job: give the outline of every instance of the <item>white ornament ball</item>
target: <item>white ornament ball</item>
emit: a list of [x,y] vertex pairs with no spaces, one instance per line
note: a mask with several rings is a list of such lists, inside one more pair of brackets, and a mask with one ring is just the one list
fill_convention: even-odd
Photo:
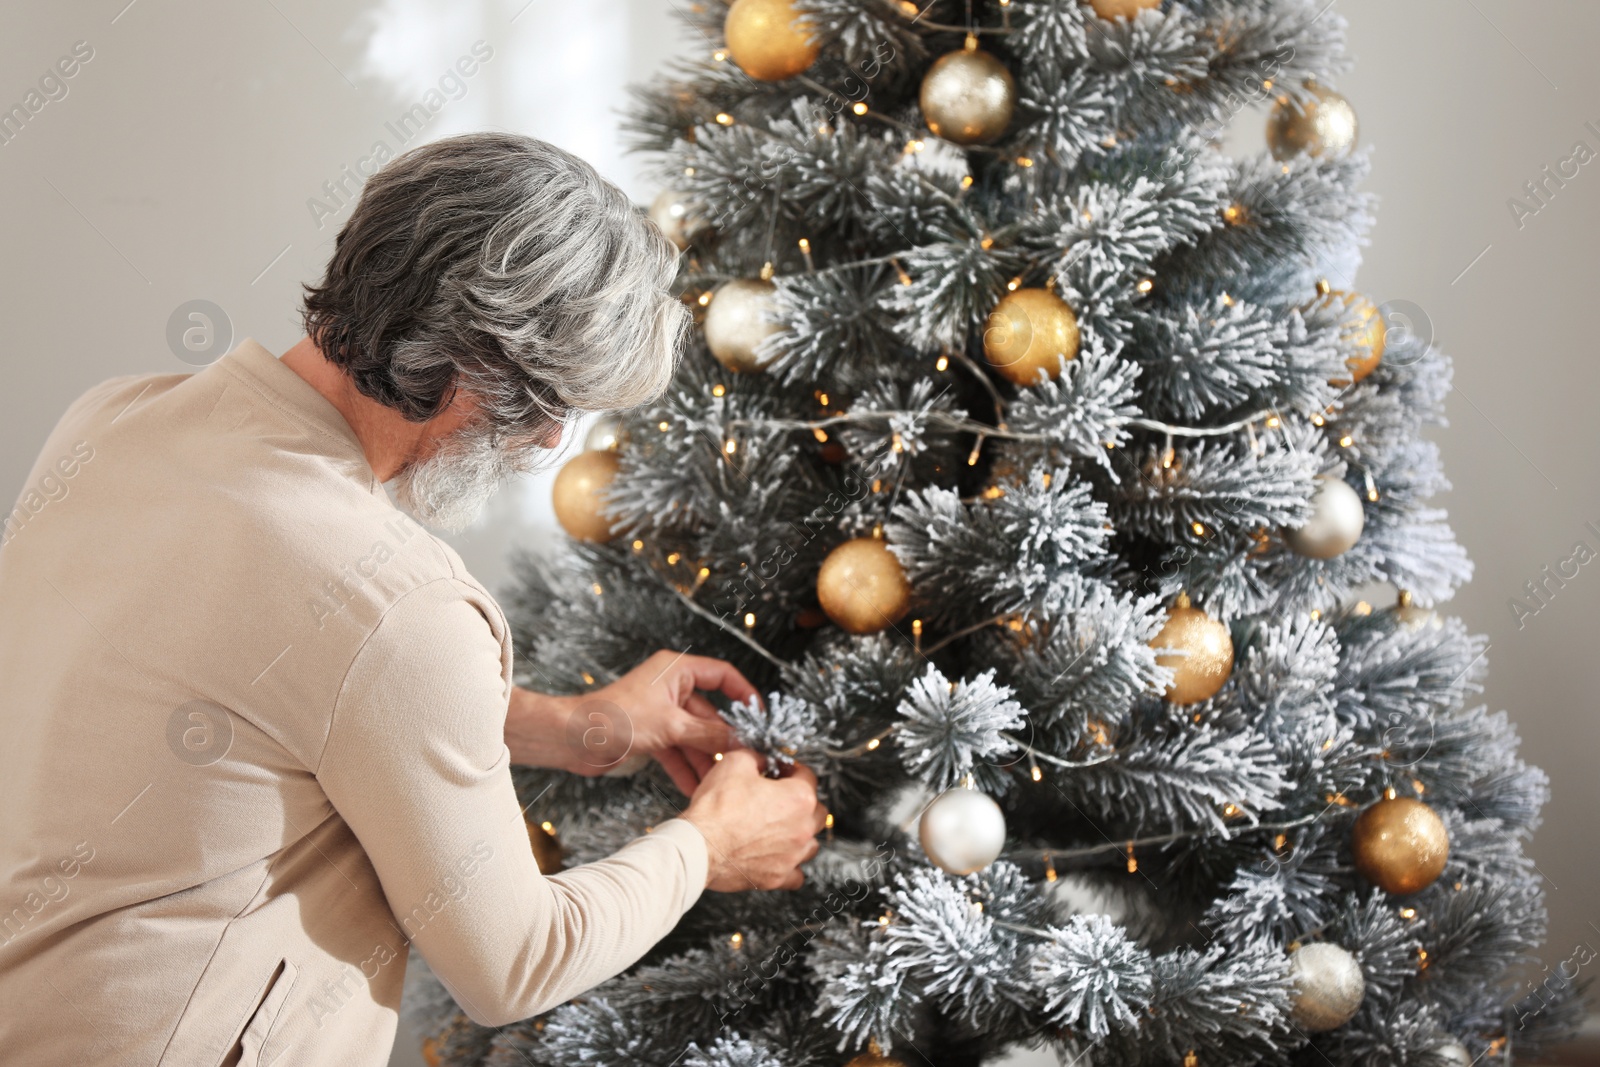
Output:
[[919,837],[922,848],[932,863],[951,874],[966,875],[985,868],[1000,855],[1006,839],[1006,826],[1002,809],[992,797],[973,789],[956,788],[944,792],[925,809],[921,817]]
[[768,318],[775,306],[774,287],[771,282],[751,279],[737,279],[726,283],[716,290],[705,313],[703,328],[707,346],[718,362],[733,372],[757,372],[765,366],[765,359],[757,355],[756,348],[767,338],[782,328]]
[[1452,1039],[1448,1039],[1433,1049],[1435,1058],[1438,1062],[1465,1067],[1472,1067],[1474,1061],[1467,1049],[1459,1042]]
[[608,413],[600,416],[593,422],[585,437],[585,449],[590,450],[616,451],[620,446],[622,439],[621,421],[619,417]]
[[1359,964],[1348,951],[1337,945],[1324,942],[1312,942],[1295,949],[1290,956],[1290,976],[1294,985],[1292,1016],[1297,1024],[1309,1031],[1326,1031],[1346,1024],[1358,1011],[1365,993],[1365,983]]
[[1284,531],[1285,540],[1296,553],[1313,559],[1331,559],[1343,553],[1356,544],[1364,528],[1365,517],[1362,499],[1342,478],[1332,475],[1323,475],[1318,478],[1320,485],[1312,499],[1313,514],[1306,524],[1298,528]]

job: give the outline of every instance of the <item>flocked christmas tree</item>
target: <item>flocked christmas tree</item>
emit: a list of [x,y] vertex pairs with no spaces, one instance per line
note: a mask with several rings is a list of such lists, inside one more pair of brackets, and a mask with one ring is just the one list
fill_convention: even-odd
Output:
[[[1031,1043],[1078,1064],[1503,1064],[1575,1017],[1572,999],[1525,999],[1516,968],[1543,940],[1542,891],[1522,850],[1547,793],[1544,775],[1520,762],[1508,719],[1477,705],[1485,641],[1433,611],[1472,571],[1431,497],[1447,485],[1422,427],[1441,422],[1451,365],[1421,338],[1390,329],[1351,278],[1371,215],[1353,108],[1329,87],[1345,69],[1341,21],[1324,0],[701,0],[687,16],[708,46],[641,97],[630,125],[668,186],[651,213],[684,252],[680,286],[700,322],[668,397],[605,423],[557,481],[557,511],[575,540],[557,560],[524,560],[511,608],[525,684],[577,692],[613,679],[664,644],[733,660],[770,697],[726,714],[775,767],[794,759],[816,768],[834,822],[800,892],[705,896],[668,939],[630,972],[545,1016],[493,1032],[471,1025],[416,962],[412,1008],[439,1064],[647,1065],[974,1064]],[[520,773],[535,838],[550,864],[598,859],[684,803],[653,768],[626,778]],[[1218,148],[1224,129],[1267,113],[1269,152],[1233,160]],[[1355,599],[1377,581],[1402,591],[1393,606]]]

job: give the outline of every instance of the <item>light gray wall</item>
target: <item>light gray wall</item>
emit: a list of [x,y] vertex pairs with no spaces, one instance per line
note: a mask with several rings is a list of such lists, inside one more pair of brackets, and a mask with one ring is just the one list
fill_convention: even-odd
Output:
[[[226,310],[235,337],[252,336],[279,353],[299,337],[294,311],[299,284],[318,275],[344,210],[318,223],[306,202],[391,135],[385,128],[480,38],[496,52],[422,135],[426,138],[490,125],[538,134],[588,156],[641,200],[654,192],[620,151],[615,119],[625,81],[647,74],[679,45],[666,0],[598,4],[535,0],[274,0],[226,5],[189,0],[108,0],[48,6],[5,0],[0,21],[0,103],[18,100],[57,58],[86,40],[95,54],[13,143],[0,145],[0,245],[5,251],[0,344],[0,499],[14,500],[40,443],[63,408],[86,387],[113,374],[190,369],[168,348],[167,319],[186,301],[206,298]],[[1360,66],[1341,84],[1361,114],[1363,141],[1377,147],[1371,188],[1382,197],[1379,226],[1356,284],[1379,300],[1407,300],[1421,308],[1458,367],[1449,428],[1436,434],[1456,487],[1443,502],[1479,570],[1449,610],[1490,636],[1488,704],[1509,709],[1522,728],[1526,756],[1550,771],[1555,796],[1531,854],[1547,880],[1553,919],[1547,961],[1563,960],[1580,941],[1600,946],[1597,842],[1600,658],[1600,561],[1587,566],[1520,627],[1507,602],[1583,542],[1600,552],[1600,491],[1596,484],[1595,240],[1600,236],[1600,160],[1585,167],[1519,228],[1506,201],[1570,155],[1577,140],[1600,152],[1600,75],[1593,60],[1600,10],[1591,0],[1411,0],[1339,0]],[[546,478],[504,493],[485,523],[457,541],[475,571],[494,584],[509,543],[535,543],[550,530]],[[395,1063],[417,1062],[401,1047]]]

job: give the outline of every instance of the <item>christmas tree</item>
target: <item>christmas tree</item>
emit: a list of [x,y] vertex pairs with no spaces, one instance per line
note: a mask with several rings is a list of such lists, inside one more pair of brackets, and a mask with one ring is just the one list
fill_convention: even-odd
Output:
[[[699,0],[685,17],[708,44],[640,97],[630,127],[667,186],[651,213],[683,251],[680,285],[700,324],[667,397],[604,422],[557,482],[557,511],[574,540],[554,559],[523,558],[509,608],[525,685],[575,693],[612,680],[663,645],[731,659],[769,698],[724,712],[775,770],[795,760],[816,769],[833,821],[801,891],[705,896],[668,939],[628,973],[541,1017],[493,1032],[471,1025],[416,961],[410,1000],[435,1063],[632,1065],[977,1064],[1031,1044],[1078,1064],[1504,1064],[1571,1024],[1581,1006],[1570,996],[1527,999],[1517,969],[1543,940],[1542,890],[1523,849],[1548,791],[1504,715],[1473,703],[1484,673],[1484,640],[1435,610],[1472,572],[1432,496],[1448,486],[1424,426],[1442,423],[1451,363],[1423,339],[1392,329],[1352,278],[1373,212],[1353,106],[1332,88],[1346,68],[1342,22],[1324,0]],[[534,835],[552,865],[598,859],[685,804],[655,768],[611,778],[519,771]],[[1267,121],[1269,151],[1235,160],[1218,147],[1231,123]],[[1399,598],[1368,604],[1375,582]]]

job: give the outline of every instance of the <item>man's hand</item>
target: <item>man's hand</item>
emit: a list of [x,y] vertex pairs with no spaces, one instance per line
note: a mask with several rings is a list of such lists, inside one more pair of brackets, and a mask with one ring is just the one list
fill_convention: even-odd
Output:
[[717,754],[736,746],[731,730],[701,691],[720,691],[732,700],[743,701],[757,695],[753,686],[731,664],[712,658],[660,651],[615,682],[579,696],[555,697],[515,688],[507,714],[506,741],[514,763],[562,769],[585,776],[599,776],[613,770],[638,753],[657,759],[684,795],[692,795]]
[[728,893],[753,889],[794,889],[802,885],[804,877],[799,867],[820,849],[815,835],[825,826],[827,811],[817,799],[815,773],[798,763],[790,776],[775,780],[762,776],[760,757],[747,748],[728,752],[705,773],[683,818],[697,826],[706,839],[709,862],[707,888]]

